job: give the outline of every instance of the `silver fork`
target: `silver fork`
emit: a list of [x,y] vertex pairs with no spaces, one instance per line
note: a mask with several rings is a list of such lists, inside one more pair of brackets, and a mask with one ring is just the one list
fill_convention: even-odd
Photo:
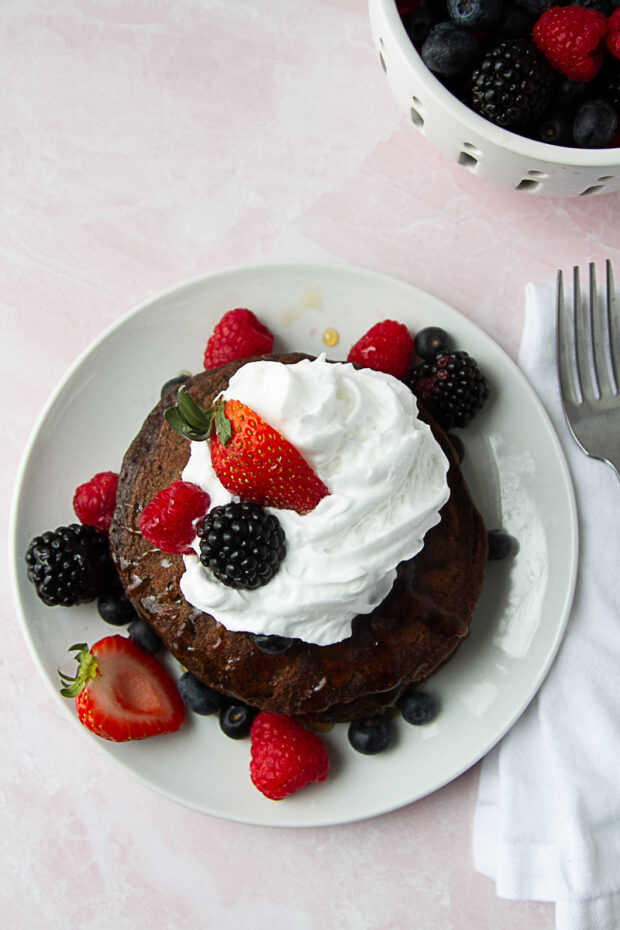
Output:
[[611,262],[606,260],[604,298],[598,292],[594,262],[590,263],[587,299],[582,296],[579,266],[573,268],[573,291],[572,304],[569,309],[565,300],[563,274],[560,269],[557,279],[557,361],[561,395],[566,419],[572,435],[585,453],[610,465],[620,478],[620,322],[614,286]]

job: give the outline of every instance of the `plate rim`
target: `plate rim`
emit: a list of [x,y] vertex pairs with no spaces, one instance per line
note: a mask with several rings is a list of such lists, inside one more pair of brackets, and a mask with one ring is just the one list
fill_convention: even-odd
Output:
[[114,746],[94,737],[94,745],[132,778],[158,794],[196,812],[247,825],[290,828],[331,826],[371,819],[403,808],[443,788],[478,763],[506,734],[524,713],[539,691],[556,657],[565,633],[576,588],[579,562],[579,526],[575,491],[568,462],[555,427],[542,401],[522,370],[501,345],[497,342],[476,322],[435,295],[390,274],[336,260],[269,260],[225,267],[193,276],[153,294],[139,302],[106,327],[82,350],[57,382],[30,430],[15,477],[9,512],[9,574],[14,604],[22,633],[39,674],[66,718],[84,734],[83,728],[51,680],[34,643],[23,603],[20,598],[18,578],[23,556],[17,546],[19,514],[28,466],[42,426],[69,382],[88,357],[115,332],[133,318],[148,312],[153,305],[214,280],[261,273],[293,272],[303,275],[341,274],[357,278],[366,276],[390,287],[396,286],[440,306],[447,316],[464,321],[493,352],[500,354],[502,362],[510,367],[536,409],[555,453],[555,464],[560,468],[567,497],[569,522],[572,531],[566,588],[554,637],[527,698],[519,703],[501,728],[490,736],[484,747],[476,750],[475,757],[458,766],[437,783],[433,789],[412,796],[410,800],[378,804],[362,814],[354,813],[336,818],[302,817],[291,823],[259,818],[233,816],[190,803],[178,793],[158,785],[110,750]]

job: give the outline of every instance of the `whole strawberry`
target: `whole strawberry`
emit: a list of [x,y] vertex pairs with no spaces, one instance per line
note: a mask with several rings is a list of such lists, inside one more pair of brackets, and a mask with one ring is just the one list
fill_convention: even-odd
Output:
[[329,772],[329,759],[324,745],[316,734],[308,730],[292,716],[262,712],[256,716],[251,728],[251,752],[250,773],[253,784],[269,799],[280,800],[310,783],[325,781]]
[[128,638],[118,635],[104,637],[89,649],[85,643],[70,647],[70,652],[75,652],[79,668],[75,677],[59,673],[63,686],[60,691],[63,696],[75,699],[75,706],[81,723],[97,736],[117,743],[177,731],[184,721],[185,713],[184,705],[174,681],[159,661]]
[[197,534],[198,525],[202,520],[210,507],[210,496],[194,483],[178,480],[160,491],[145,507],[140,517],[139,525],[142,536],[163,552],[174,554],[195,554],[191,544]]
[[213,467],[222,485],[231,493],[247,501],[264,506],[294,510],[301,514],[310,512],[330,491],[294,446],[250,408],[238,400],[216,401],[211,408],[206,409],[197,404],[185,389],[181,388],[178,395],[178,405],[166,411],[166,419],[177,432],[195,441],[209,440]]
[[204,369],[215,368],[235,360],[270,353],[273,347],[274,337],[268,328],[262,324],[250,310],[243,308],[238,308],[229,311],[220,319],[206,345],[204,356]]
[[118,482],[118,474],[111,471],[98,472],[90,481],[79,485],[74,493],[73,502],[74,512],[82,524],[92,526],[108,533],[116,505],[116,498]]
[[599,11],[578,6],[554,6],[544,12],[534,25],[533,36],[537,45],[544,53],[553,68],[560,71],[571,80],[580,82],[592,80],[600,71],[603,61],[603,51],[602,42],[607,32],[607,19]]
[[391,320],[385,320],[372,326],[350,349],[347,360],[365,367],[392,375],[397,378],[402,379],[407,372],[410,365],[413,349],[413,341],[407,328],[404,324]]

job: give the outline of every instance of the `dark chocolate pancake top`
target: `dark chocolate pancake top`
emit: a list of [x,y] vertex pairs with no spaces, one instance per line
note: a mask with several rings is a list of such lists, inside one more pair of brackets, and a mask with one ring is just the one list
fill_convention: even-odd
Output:
[[[190,444],[166,423],[163,412],[176,401],[173,392],[153,409],[126,454],[120,474],[116,510],[110,533],[111,549],[123,586],[140,615],[152,625],[173,655],[201,680],[225,693],[266,710],[330,720],[344,720],[367,715],[392,702],[404,685],[424,680],[450,657],[469,630],[472,613],[481,591],[487,552],[486,529],[466,487],[454,450],[442,430],[421,410],[450,462],[448,477],[451,497],[441,511],[441,521],[426,534],[423,550],[414,558],[399,565],[395,582],[389,596],[370,614],[354,619],[352,636],[333,645],[321,646],[296,641],[284,655],[267,655],[258,648],[249,634],[228,631],[213,617],[194,608],[180,594],[179,583],[184,570],[183,556],[162,554],[139,534],[139,515],[158,491],[179,479],[189,457]],[[206,407],[227,386],[230,378],[248,359],[195,375],[185,386],[197,402]],[[266,357],[290,365],[309,356],[292,354]]]

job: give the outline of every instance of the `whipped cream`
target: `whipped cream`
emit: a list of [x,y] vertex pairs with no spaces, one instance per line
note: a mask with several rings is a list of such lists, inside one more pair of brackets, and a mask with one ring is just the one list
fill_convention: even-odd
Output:
[[[301,515],[291,510],[267,508],[278,516],[286,536],[286,555],[276,575],[265,585],[252,591],[231,588],[218,581],[193,555],[187,555],[180,588],[187,601],[200,610],[210,614],[231,631],[282,635],[325,646],[350,636],[353,617],[370,613],[388,594],[396,577],[396,565],[420,552],[426,532],[440,520],[440,510],[450,496],[447,481],[448,461],[428,426],[418,418],[415,397],[405,385],[393,377],[368,369],[355,369],[350,363],[329,363],[324,356],[290,365],[269,361],[248,362],[235,373],[222,397],[243,401],[296,447],[331,491],[309,514]],[[182,477],[201,486],[210,495],[212,508],[235,499],[220,483],[212,467],[208,442],[192,442],[190,458]],[[192,546],[199,555],[198,536]]]

